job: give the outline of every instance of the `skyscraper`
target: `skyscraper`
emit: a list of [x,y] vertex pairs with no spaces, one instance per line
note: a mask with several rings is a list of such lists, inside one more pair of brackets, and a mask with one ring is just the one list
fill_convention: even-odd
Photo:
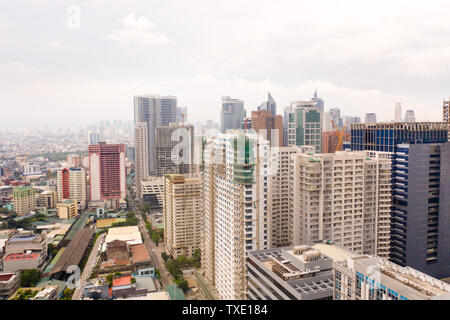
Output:
[[270,143],[272,147],[283,147],[283,121],[281,115],[273,115],[271,111],[263,110],[259,111],[252,111],[251,116],[251,129],[252,129],[259,133],[264,133],[265,137]]
[[414,111],[412,110],[407,110],[405,114],[405,118],[404,121],[407,122],[414,122],[416,121]]
[[240,100],[236,99],[232,99],[225,95],[222,99],[222,107],[220,117],[220,132],[224,133],[228,130],[236,129],[240,129],[242,124],[242,120],[246,117],[246,112],[244,108],[244,102]]
[[[167,126],[160,126],[156,127],[156,175],[161,176],[168,174],[185,174],[194,172],[195,168],[194,159],[194,127],[189,124],[173,123]],[[178,150],[174,148],[181,143],[186,143],[185,147]],[[175,158],[172,157],[172,153],[174,153]]]
[[164,239],[170,255],[176,258],[181,255],[192,257],[196,249],[200,249],[201,243],[202,221],[203,214],[202,197],[202,180],[200,174],[188,174],[186,175],[166,175],[164,178],[164,215]]
[[270,244],[269,214],[267,201],[269,165],[268,160],[269,144],[267,140],[259,139],[258,135],[254,133],[233,132],[229,134],[219,134],[217,138],[210,140],[206,146],[204,162],[202,166],[202,173],[204,181],[203,197],[204,201],[204,224],[202,244],[202,267],[206,281],[215,289],[220,299],[245,299],[245,261],[248,251],[267,249]]
[[393,182],[395,186],[393,190],[393,203],[394,207],[392,221],[391,248],[392,246],[391,260],[399,265],[412,267],[434,277],[441,278],[447,277],[450,273],[450,196],[450,143],[411,144],[399,144],[395,156],[395,161],[393,167]]
[[[148,143],[148,162],[149,174],[156,174],[156,126],[167,126],[176,121],[177,113],[177,101],[176,97],[170,96],[149,95],[147,96],[134,96],[134,122],[135,126],[141,122],[147,123]],[[136,158],[143,158],[143,156],[139,155],[136,150]]]
[[450,100],[448,100],[448,101],[444,99],[443,104],[443,121],[446,122],[450,122]]
[[134,135],[135,157],[135,179],[138,192],[138,196],[142,199],[142,190],[141,185],[142,181],[148,177],[149,173],[149,162],[148,141],[148,137],[147,122],[140,122],[135,125]]
[[315,90],[313,98],[310,100],[316,102],[316,107],[320,110],[322,111],[320,112],[324,112],[324,101],[323,99],[318,97],[317,92],[317,90]]
[[257,109],[259,111],[267,110],[265,111],[271,111],[272,115],[275,116],[277,115],[277,104],[269,92],[268,95],[268,100],[260,105]]
[[315,105],[315,103],[311,104],[300,102],[293,102],[290,107],[285,108],[284,123],[284,129],[286,133],[286,146],[302,146],[306,145],[315,147],[316,152],[321,152],[322,128],[322,112]]
[[110,145],[103,143],[89,146],[89,159],[90,199],[91,201],[104,200],[116,200],[125,199],[126,195],[126,179],[125,156],[125,145],[121,144],[114,145]]
[[396,103],[395,108],[395,122],[402,122],[402,118],[401,114],[402,110],[402,104],[400,103]]
[[87,201],[87,180],[86,173],[85,169],[81,168],[65,168],[57,171],[57,184],[58,202],[62,202],[65,200],[72,200],[76,201],[79,207],[83,209],[86,207]]
[[13,193],[13,199],[14,211],[20,216],[29,214],[35,210],[36,201],[35,196],[35,189],[31,186],[22,186],[14,188]]
[[366,113],[365,118],[365,123],[375,123],[377,122],[377,118],[375,113]]

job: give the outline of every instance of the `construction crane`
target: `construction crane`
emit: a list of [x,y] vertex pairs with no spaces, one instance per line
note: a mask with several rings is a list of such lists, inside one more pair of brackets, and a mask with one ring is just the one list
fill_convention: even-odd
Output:
[[334,121],[335,120],[331,120],[332,125],[334,132],[334,134],[337,139],[337,143],[336,150],[333,151],[339,151],[343,150],[343,141],[349,141],[350,137],[349,133],[345,132],[347,131],[347,121],[345,124],[343,128],[341,128],[337,127]]
[[190,114],[184,113],[182,111],[181,116],[183,125],[185,122],[185,117],[189,115]]

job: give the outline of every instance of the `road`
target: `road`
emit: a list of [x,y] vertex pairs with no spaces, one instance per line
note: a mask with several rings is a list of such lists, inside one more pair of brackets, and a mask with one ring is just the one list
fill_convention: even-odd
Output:
[[169,285],[173,283],[171,275],[167,276],[168,272],[161,257],[161,253],[163,249],[161,245],[157,247],[153,242],[146,228],[146,225],[141,215],[142,214],[137,214],[139,221],[139,227],[141,234],[143,234],[145,240],[145,244],[148,251],[150,255],[152,260],[155,264],[155,268],[156,268],[160,271],[161,279],[160,279],[163,290]]
[[72,297],[72,300],[80,300],[85,286],[90,276],[92,271],[96,264],[98,259],[98,251],[100,246],[103,242],[106,235],[106,233],[101,233],[98,237],[91,252],[83,272],[81,276],[80,283],[81,281],[79,288],[76,289]]

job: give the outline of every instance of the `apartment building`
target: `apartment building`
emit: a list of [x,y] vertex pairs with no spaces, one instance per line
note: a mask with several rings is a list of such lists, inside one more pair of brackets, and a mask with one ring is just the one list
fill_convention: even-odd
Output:
[[335,262],[334,267],[334,300],[450,300],[450,285],[428,275],[409,267],[402,267],[383,258],[367,255],[356,255],[347,259]]
[[80,209],[84,209],[87,204],[87,183],[86,170],[83,168],[65,168],[57,171],[57,188],[58,202],[62,202],[65,200],[72,200],[76,201]]
[[[135,178],[137,190],[140,191],[141,189],[141,182],[147,178],[149,174],[149,163],[148,159],[149,155],[148,148],[148,131],[146,122],[138,122],[135,126],[134,134],[135,158]],[[138,191],[138,196],[142,199],[143,193]]]
[[176,258],[181,255],[192,257],[196,249],[200,249],[201,243],[202,219],[203,214],[202,199],[202,180],[200,174],[190,174],[186,175],[166,175],[164,179],[164,204],[163,208],[165,243],[169,253]]
[[202,267],[204,272],[203,276],[205,280],[215,291],[220,299],[245,299],[246,292],[245,269],[245,259],[249,251],[268,249],[270,245],[270,235],[268,205],[268,171],[269,141],[260,138],[255,132],[241,132],[235,131],[228,134],[219,134],[217,138],[209,140],[205,149],[204,162],[201,167],[204,181],[203,197],[204,201],[204,224],[202,244]]
[[27,215],[34,211],[36,207],[36,200],[35,191],[32,186],[22,186],[16,187],[13,191],[13,200],[14,210],[19,216],[23,215]]
[[376,254],[383,257],[389,257],[389,244],[391,205],[391,154],[386,152],[337,152],[333,154],[323,154],[303,153],[295,154],[291,168],[291,192],[289,201],[293,206],[290,224],[290,235],[294,245],[309,244],[319,241],[330,240],[348,249],[358,253]]
[[[270,192],[268,194],[268,205],[270,218],[269,221],[271,233],[270,243],[270,247],[281,247],[290,245],[293,241],[289,237],[289,225],[291,210],[292,207],[289,201],[291,191],[289,182],[290,176],[290,166],[292,162],[292,155],[302,151],[297,147],[283,147],[281,148],[275,148],[271,149],[272,169],[275,169],[269,177]],[[314,152],[314,147],[310,146],[309,152]]]

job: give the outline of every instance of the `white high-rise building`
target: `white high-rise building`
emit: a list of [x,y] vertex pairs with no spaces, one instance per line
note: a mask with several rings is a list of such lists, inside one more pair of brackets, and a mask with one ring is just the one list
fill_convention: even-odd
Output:
[[415,115],[414,111],[412,110],[407,110],[405,114],[405,122],[416,122]]
[[299,153],[295,155],[291,167],[291,196],[289,200],[293,208],[290,234],[293,240],[293,245],[311,244],[318,241],[330,240],[352,251],[363,254],[375,254],[382,257],[388,257],[390,245],[391,185],[391,154],[386,152],[375,152],[362,151],[358,152],[337,152],[333,154],[323,154]]
[[65,200],[72,200],[77,201],[78,206],[83,209],[86,207],[87,201],[87,183],[86,170],[83,168],[65,168],[57,171],[57,198],[59,203]]
[[139,192],[138,194],[140,198],[142,198],[141,185],[143,180],[147,178],[149,174],[148,149],[148,136],[147,123],[143,122],[140,122],[135,125],[134,139],[135,141],[135,176],[137,189]]
[[202,267],[206,281],[214,288],[219,298],[232,300],[245,299],[246,290],[245,271],[245,259],[249,251],[266,249],[270,246],[270,219],[268,205],[269,173],[269,141],[259,138],[255,132],[235,132],[227,134],[219,134],[217,138],[211,140],[207,143],[205,151],[204,162],[201,166],[204,183],[203,195],[204,203],[204,225],[202,243]]
[[402,122],[402,118],[401,114],[402,110],[402,104],[400,103],[396,103],[395,108],[395,122]]

